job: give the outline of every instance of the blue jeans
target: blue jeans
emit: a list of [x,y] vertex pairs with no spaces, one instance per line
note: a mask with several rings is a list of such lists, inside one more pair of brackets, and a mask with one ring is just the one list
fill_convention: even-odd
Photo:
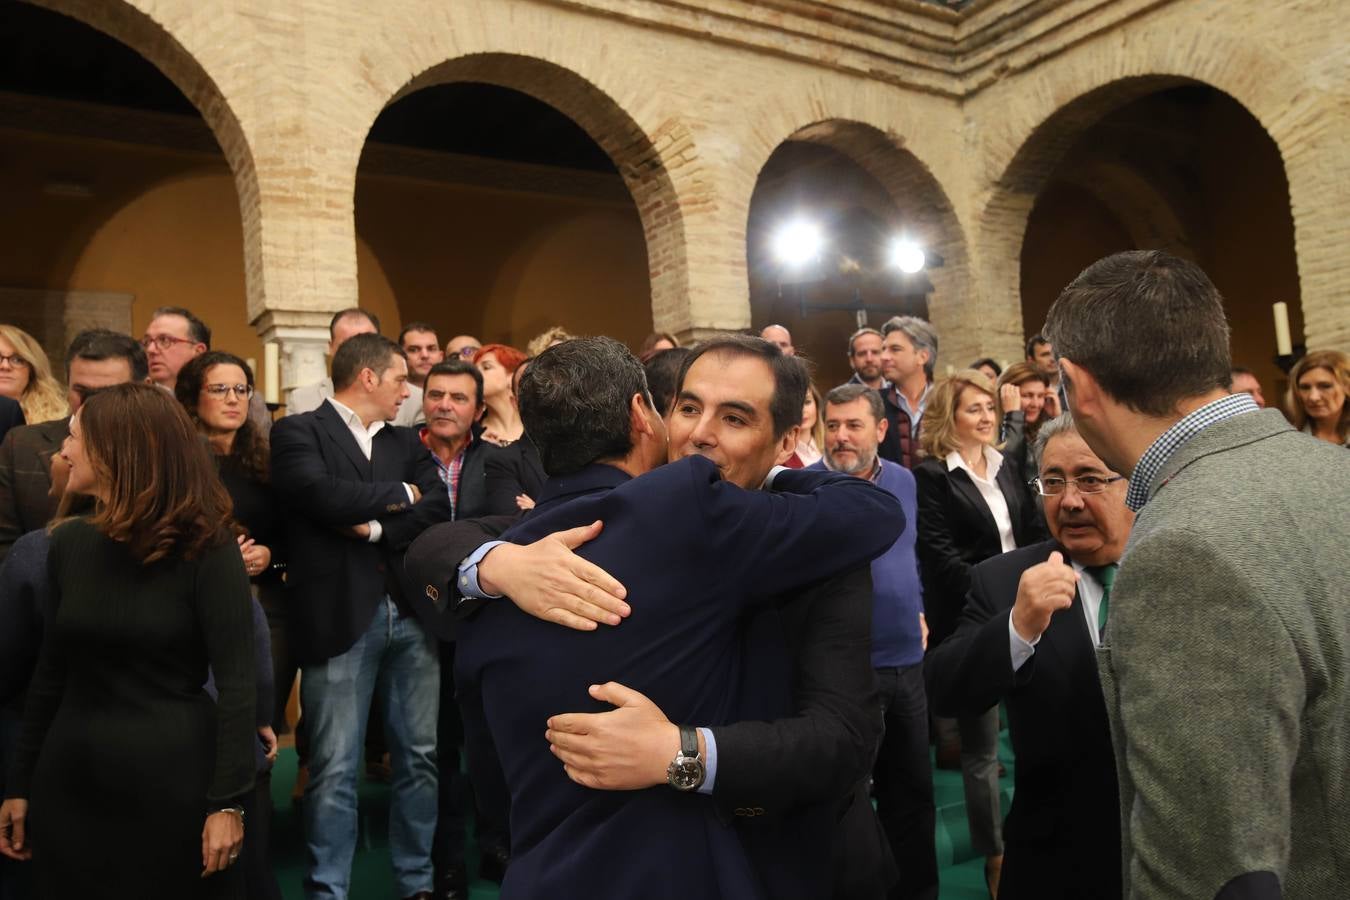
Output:
[[357,834],[357,784],[363,758],[364,734],[373,694],[377,691],[382,699],[393,774],[389,843],[398,897],[408,897],[433,888],[431,852],[437,817],[437,776],[436,733],[439,699],[439,664],[435,641],[415,618],[401,616],[388,596],[381,603],[368,629],[347,652],[302,669],[301,695],[309,743],[309,780],[303,802],[308,869],[304,884],[306,898],[347,898]]

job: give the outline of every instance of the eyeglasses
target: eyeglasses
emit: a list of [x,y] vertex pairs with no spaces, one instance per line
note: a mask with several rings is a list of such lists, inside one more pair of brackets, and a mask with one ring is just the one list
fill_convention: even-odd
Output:
[[251,398],[254,392],[254,388],[246,384],[228,385],[222,384],[205,385],[203,391],[215,398],[223,400],[232,392],[242,399],[247,400]]
[[168,351],[175,343],[183,343],[194,344],[198,342],[190,338],[180,338],[169,335],[162,334],[157,336],[146,335],[139,342],[144,349],[149,350],[152,345],[156,346],[161,351]]
[[1029,483],[1043,496],[1057,496],[1064,493],[1068,485],[1074,485],[1080,494],[1097,494],[1103,492],[1110,484],[1124,479],[1124,476],[1117,475],[1109,476],[1085,475],[1075,479],[1067,479],[1055,476],[1032,479]]
[[29,368],[29,362],[23,357],[17,354],[11,355],[0,355],[0,363],[8,363],[11,368],[16,369],[25,369]]
[[460,349],[458,353],[461,358],[470,359],[481,349],[481,347],[471,346],[467,346]]

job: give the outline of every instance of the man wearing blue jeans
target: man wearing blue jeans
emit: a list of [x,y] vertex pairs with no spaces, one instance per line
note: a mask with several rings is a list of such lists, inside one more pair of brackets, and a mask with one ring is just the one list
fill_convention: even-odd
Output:
[[357,831],[357,782],[363,758],[365,729],[372,698],[379,694],[391,759],[393,796],[389,840],[398,897],[427,899],[433,894],[431,850],[437,815],[436,733],[440,672],[434,639],[411,611],[397,578],[406,546],[425,526],[450,519],[449,501],[434,464],[414,431],[389,425],[406,396],[407,363],[400,346],[376,334],[353,336],[338,349],[331,363],[335,394],[313,411],[278,421],[272,433],[272,482],[280,492],[287,517],[289,598],[295,621],[293,641],[301,664],[301,695],[309,741],[309,780],[303,804],[307,852],[306,897],[347,898]]

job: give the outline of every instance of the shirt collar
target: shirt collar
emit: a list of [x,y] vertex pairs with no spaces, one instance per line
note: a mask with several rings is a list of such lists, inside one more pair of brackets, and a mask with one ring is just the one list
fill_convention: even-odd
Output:
[[1238,393],[1225,396],[1201,407],[1184,416],[1160,435],[1142,455],[1131,476],[1126,497],[1126,505],[1136,513],[1149,501],[1151,485],[1178,449],[1198,434],[1215,423],[1242,414],[1259,411],[1255,401],[1248,394]]
[[[988,475],[985,481],[993,482],[1003,462],[1003,456],[990,445],[984,445],[984,457],[988,465]],[[970,468],[959,452],[955,450],[948,453],[945,459],[949,471],[960,468],[974,479],[978,477]]]
[[908,399],[902,390],[896,385],[888,382],[889,387],[892,391],[895,399],[896,405],[903,409],[912,416],[916,412],[923,410],[925,408],[927,399],[933,388],[933,381],[928,381],[924,390],[921,394],[916,409],[911,410]]
[[382,420],[377,420],[367,427],[357,413],[333,397],[328,397],[326,401],[332,405],[349,428],[358,429],[372,436],[388,424]]

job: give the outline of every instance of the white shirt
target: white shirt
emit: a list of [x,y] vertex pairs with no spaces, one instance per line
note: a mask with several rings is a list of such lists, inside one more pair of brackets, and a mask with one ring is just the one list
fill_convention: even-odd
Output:
[[[358,414],[331,396],[326,398],[343,421],[368,462],[372,457],[373,439],[388,423],[382,420],[378,420],[366,426]],[[371,530],[367,542],[376,543],[382,538],[382,525],[376,520],[370,520],[367,524]],[[410,503],[415,502],[413,492],[405,482],[404,487]]]
[[[1086,567],[1071,560],[1071,565],[1080,576],[1077,586],[1077,595],[1081,602],[1084,623],[1094,647],[1100,647],[1100,630],[1097,623],[1103,591],[1101,583],[1086,571]],[[1034,653],[1041,636],[1030,642],[1025,641],[1014,629],[1010,611],[1009,624],[1010,644],[1012,667],[1016,673]]]
[[984,456],[986,463],[987,478],[981,478],[969,467],[958,451],[953,451],[947,455],[946,460],[949,471],[959,468],[968,474],[978,490],[992,515],[998,529],[1002,553],[1017,549],[1008,504],[1001,490],[996,483],[996,477],[1003,461],[1002,455],[991,446],[984,445]]

